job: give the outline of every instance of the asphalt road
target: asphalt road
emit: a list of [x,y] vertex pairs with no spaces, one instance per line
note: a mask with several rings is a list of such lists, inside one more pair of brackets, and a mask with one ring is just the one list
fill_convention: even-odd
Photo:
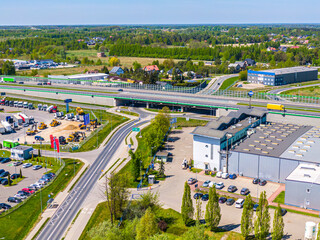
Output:
[[318,84],[307,85],[301,86],[297,86],[285,88],[282,88],[269,91],[269,93],[276,94],[280,94],[285,91],[296,89],[307,88],[307,87],[320,86],[319,82]]
[[43,240],[43,239],[50,240],[57,240],[62,238],[64,233],[67,229],[69,225],[74,218],[78,212],[82,204],[86,198],[90,193],[102,173],[101,170],[105,168],[112,157],[117,150],[117,146],[119,146],[124,139],[129,133],[134,125],[137,126],[142,125],[148,121],[144,121],[140,122],[136,120],[127,124],[123,127],[118,130],[111,138],[103,150],[98,157],[81,178],[72,191],[68,195],[47,224],[45,226],[37,237],[36,239]]
[[197,94],[206,94],[204,95],[212,94],[219,90],[219,89],[225,80],[229,79],[229,78],[237,76],[239,74],[233,74],[229,75],[226,75],[218,77],[217,78],[212,84],[210,82],[209,84],[207,88],[206,88],[202,91]]

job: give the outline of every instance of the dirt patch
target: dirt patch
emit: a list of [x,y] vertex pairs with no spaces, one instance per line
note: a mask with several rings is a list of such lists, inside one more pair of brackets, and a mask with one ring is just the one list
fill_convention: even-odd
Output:
[[240,83],[237,83],[234,87],[242,86],[239,88],[246,89],[252,89],[263,88],[266,86],[262,84],[251,83],[245,84],[242,82],[238,82]]
[[65,130],[79,130],[79,127],[78,126],[70,125],[72,124],[69,125],[62,129]]

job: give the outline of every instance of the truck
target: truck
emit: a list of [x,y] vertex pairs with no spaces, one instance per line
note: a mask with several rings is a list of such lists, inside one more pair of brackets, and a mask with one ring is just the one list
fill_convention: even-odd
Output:
[[48,106],[45,104],[42,106],[42,111],[47,111]]
[[23,107],[23,102],[21,101],[18,102],[18,107],[21,108]]
[[24,108],[28,108],[28,102],[24,102],[23,105]]
[[42,109],[42,104],[38,104],[37,106],[39,111],[43,110]]
[[20,144],[16,141],[8,140],[4,140],[3,143],[3,147],[5,148],[9,148],[10,149],[19,145]]
[[65,119],[66,120],[73,120],[74,118],[74,114],[72,113],[68,113],[70,114],[66,114]]
[[18,101],[14,101],[14,107],[18,107]]
[[1,81],[2,79],[2,82],[9,82],[14,83],[15,81],[16,83],[15,78],[11,77],[2,77]]
[[267,104],[267,108],[268,110],[272,110],[285,111],[285,109],[284,105],[280,104]]
[[24,123],[28,123],[29,125],[30,121],[30,118],[26,115],[22,113],[17,114],[21,117]]
[[52,105],[48,107],[47,111],[50,113],[56,113],[57,111],[57,106]]
[[63,117],[64,115],[64,113],[62,112],[57,112],[55,113],[54,114],[54,118],[58,118],[59,119]]
[[0,133],[2,134],[6,133],[6,130],[4,126],[0,123]]
[[6,121],[1,121],[1,123],[5,129],[7,133],[8,131],[8,133],[12,132],[12,129],[11,124],[10,124]]
[[5,98],[3,98],[2,100],[1,98],[0,105],[5,105]]
[[22,125],[23,124],[23,120],[20,115],[16,114],[14,115],[13,116],[13,117],[16,123],[17,121],[18,125]]
[[28,105],[28,109],[31,110],[35,109],[34,108],[33,103],[29,103]]

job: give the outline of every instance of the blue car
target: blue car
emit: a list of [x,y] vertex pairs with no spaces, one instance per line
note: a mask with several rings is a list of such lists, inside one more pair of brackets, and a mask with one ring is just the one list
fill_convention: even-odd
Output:
[[230,174],[229,177],[231,179],[236,179],[237,178],[236,174]]
[[9,158],[5,158],[1,160],[2,165],[3,164],[11,161],[11,159]]

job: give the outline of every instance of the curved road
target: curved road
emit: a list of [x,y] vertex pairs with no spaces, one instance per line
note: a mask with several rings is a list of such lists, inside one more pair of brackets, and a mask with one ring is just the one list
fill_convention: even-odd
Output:
[[69,225],[74,218],[78,212],[82,204],[92,189],[97,182],[101,174],[101,170],[105,168],[112,157],[117,150],[117,148],[129,133],[134,125],[138,126],[148,122],[146,121],[139,122],[138,120],[134,120],[134,121],[127,124],[118,130],[111,138],[103,150],[94,162],[80,179],[73,189],[68,195],[47,224],[45,226],[37,237],[36,239],[41,240],[56,240],[61,239],[64,233],[67,229]]
[[209,95],[214,93],[219,90],[224,81],[230,78],[237,76],[237,74],[232,74],[230,75],[225,75],[217,77],[212,80],[214,82],[212,83],[210,82],[208,86],[203,90],[197,93],[198,94],[202,94]]

